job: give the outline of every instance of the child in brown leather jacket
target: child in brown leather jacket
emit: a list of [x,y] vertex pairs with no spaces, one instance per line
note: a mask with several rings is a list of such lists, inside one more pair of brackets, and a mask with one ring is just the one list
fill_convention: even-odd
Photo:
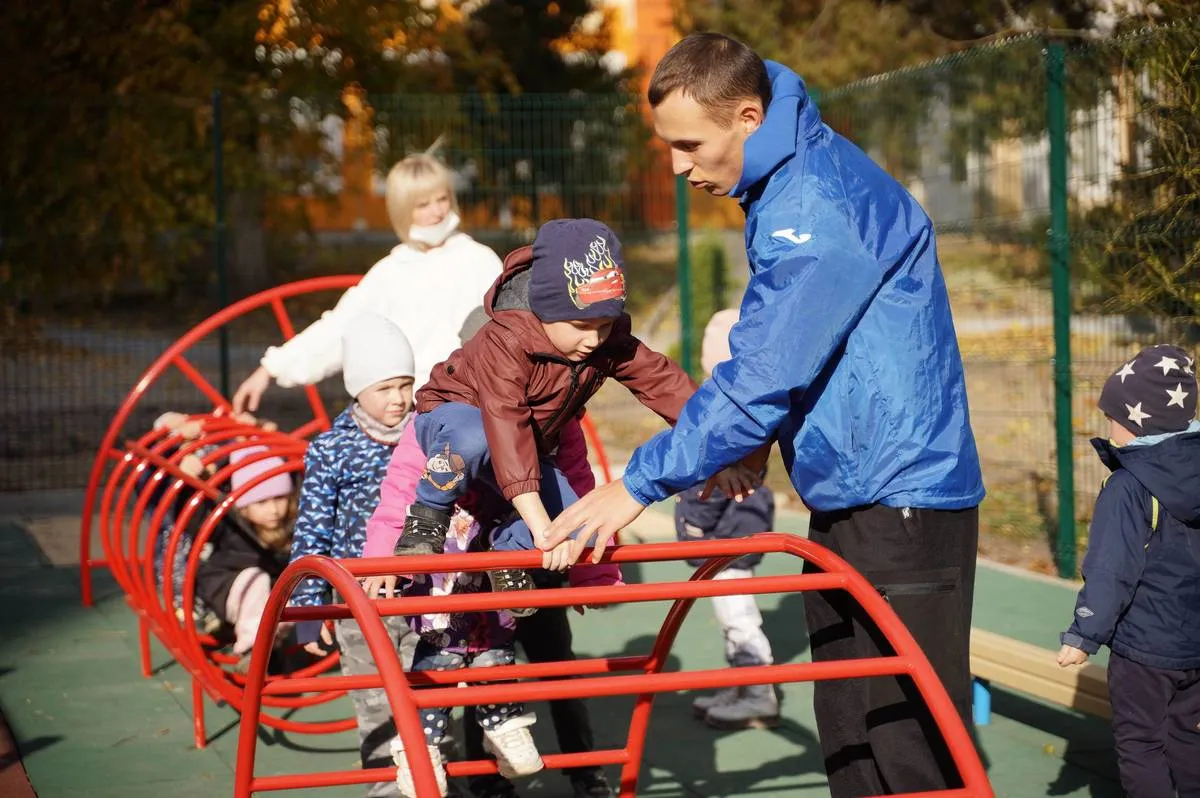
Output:
[[[471,485],[490,487],[517,510],[517,516],[499,525],[492,534],[491,548],[498,551],[535,550],[554,516],[578,499],[552,460],[563,424],[583,411],[587,402],[609,377],[619,380],[646,406],[673,425],[696,386],[679,366],[632,335],[630,318],[624,311],[626,292],[620,241],[609,227],[592,219],[559,219],[542,225],[532,246],[518,249],[506,258],[504,271],[483,302],[491,319],[470,342],[433,370],[430,381],[417,394],[416,434],[428,459],[395,553],[400,554],[441,553],[455,500]],[[493,590],[532,590],[534,586],[526,570],[512,569],[491,573]],[[545,554],[544,567],[561,570],[567,566],[568,553],[566,544]]]

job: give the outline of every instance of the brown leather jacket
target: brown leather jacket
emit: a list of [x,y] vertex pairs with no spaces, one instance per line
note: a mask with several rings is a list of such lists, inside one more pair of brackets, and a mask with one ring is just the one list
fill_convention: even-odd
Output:
[[582,412],[587,402],[609,377],[618,379],[646,406],[672,425],[696,386],[678,364],[652,350],[631,334],[631,318],[622,314],[607,340],[583,362],[573,363],[555,350],[528,304],[528,270],[532,261],[532,248],[527,246],[508,254],[502,274],[485,297],[484,308],[491,318],[466,345],[433,369],[429,382],[416,393],[416,410],[423,414],[446,402],[466,403],[481,409],[494,472],[505,499],[540,490],[540,460],[554,452],[563,423]]

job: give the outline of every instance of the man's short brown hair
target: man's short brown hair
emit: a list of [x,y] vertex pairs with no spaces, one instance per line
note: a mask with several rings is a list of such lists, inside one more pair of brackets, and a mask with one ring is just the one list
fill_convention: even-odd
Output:
[[648,88],[648,97],[651,107],[657,107],[673,92],[680,91],[697,102],[717,123],[726,124],[730,113],[738,102],[750,99],[760,99],[764,113],[771,100],[771,86],[764,62],[751,48],[736,39],[717,33],[695,33],[689,35],[673,46],[656,66]]

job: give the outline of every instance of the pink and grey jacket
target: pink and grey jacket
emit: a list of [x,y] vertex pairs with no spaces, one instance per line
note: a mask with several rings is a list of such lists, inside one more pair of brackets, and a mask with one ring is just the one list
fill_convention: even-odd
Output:
[[[425,467],[426,458],[416,438],[414,424],[409,424],[395,449],[380,489],[380,501],[367,524],[363,557],[390,557],[402,532],[408,507],[415,499],[416,486]],[[581,496],[595,489],[595,479],[588,461],[588,451],[582,428],[577,419],[572,419],[562,430],[555,459],[573,489]],[[579,563],[567,572],[571,587],[623,585],[619,566],[611,563],[597,564]],[[461,525],[466,520],[460,512],[452,525],[459,533],[448,535],[446,553],[458,553],[465,550],[480,530],[477,523],[469,523],[469,531]],[[430,589],[435,595],[448,593],[455,584],[464,584],[460,574],[435,574]],[[422,631],[440,630],[448,620],[442,614],[422,617]]]

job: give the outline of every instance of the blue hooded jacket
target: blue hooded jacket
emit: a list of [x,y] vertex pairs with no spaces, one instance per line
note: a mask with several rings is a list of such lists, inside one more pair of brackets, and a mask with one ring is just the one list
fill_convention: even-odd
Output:
[[[1082,572],[1086,582],[1077,599],[1074,622],[1060,641],[1093,654],[1104,644],[1115,653],[1146,666],[1178,670],[1200,669],[1200,432],[1195,422],[1190,431],[1150,445],[1133,444],[1119,448],[1102,439],[1092,440],[1103,462],[1112,472],[1097,498]],[[1160,505],[1157,514],[1152,497]]]
[[745,142],[743,174],[733,191],[746,213],[745,235],[751,273],[738,321],[730,335],[732,359],[721,364],[688,402],[677,425],[636,450],[622,479],[631,494],[646,505],[693,486],[777,437],[793,486],[807,505],[816,511],[832,511],[878,503],[898,507],[961,509],[978,505],[984,494],[977,451],[969,421],[964,377],[947,294],[936,253],[932,222],[910,194],[857,147],[825,125],[799,77],[788,68],[767,61],[773,94],[764,122]]

